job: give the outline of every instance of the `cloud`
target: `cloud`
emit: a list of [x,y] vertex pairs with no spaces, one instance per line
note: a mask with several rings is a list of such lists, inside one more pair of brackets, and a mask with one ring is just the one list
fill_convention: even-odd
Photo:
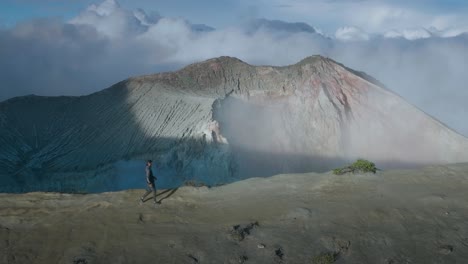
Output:
[[441,30],[433,29],[433,32],[437,35],[441,37],[449,37],[447,38],[453,37],[460,36],[460,35],[468,33],[468,26],[462,26],[460,27],[450,27],[443,30]]
[[464,102],[468,97],[468,91],[464,88],[464,84],[468,79],[463,73],[468,67],[468,36],[460,36],[455,38],[431,38],[412,41],[405,39],[377,39],[367,42],[356,43],[339,47],[332,53],[334,57],[351,67],[363,70],[382,81],[390,88],[421,109],[442,121],[463,134],[468,135],[468,124],[465,119],[468,107]]
[[391,30],[402,30],[408,28],[418,28],[422,27],[427,28],[433,27],[442,30],[454,26],[458,27],[468,25],[468,18],[466,15],[466,3],[459,3],[430,0],[403,1],[399,0],[360,0],[356,1],[350,0],[297,0],[293,1],[287,0],[253,0],[248,3],[256,3],[262,7],[262,13],[267,16],[271,16],[287,20],[293,18],[311,23],[311,24],[318,23],[328,31],[336,31],[337,28],[350,25],[354,26],[372,34],[382,34]]
[[[374,76],[415,105],[468,136],[468,123],[465,119],[468,111],[466,83],[468,83],[468,35],[459,33],[464,31],[464,27],[454,24],[453,28],[441,30],[428,27],[423,30],[412,30],[398,29],[390,36],[368,33],[358,27],[344,27],[336,31],[334,39],[313,32],[314,27],[304,23],[291,23],[275,20],[262,20],[261,26],[250,26],[244,23],[221,29],[215,29],[205,25],[194,25],[182,18],[163,17],[156,13],[148,14],[141,10],[127,10],[113,1],[108,0],[102,4],[91,6],[68,22],[50,19],[35,20],[21,23],[11,28],[0,29],[0,81],[2,85],[0,92],[0,100],[25,94],[56,95],[81,95],[100,90],[130,76],[173,70],[190,63],[224,55],[237,57],[249,63],[256,64],[285,65],[295,63],[305,57],[315,54],[328,56],[352,68],[365,71]],[[393,16],[406,16],[397,12]],[[365,6],[373,1],[364,1]],[[426,37],[425,30],[432,36]]]
[[0,80],[2,87],[0,98],[4,99],[9,97],[31,93],[50,94],[75,94],[79,91],[84,94],[93,90],[86,87],[93,81],[83,76],[97,77],[91,74],[94,68],[93,62],[103,58],[108,42],[98,34],[93,27],[78,27],[53,20],[41,19],[18,24],[12,29],[0,32]]
[[360,41],[369,40],[369,36],[367,33],[360,29],[356,27],[351,27],[347,26],[349,27],[342,27],[337,30],[335,34],[336,39],[344,41]]
[[89,25],[94,27],[100,33],[112,38],[133,36],[145,32],[150,24],[150,20],[144,11],[140,10],[132,11],[123,9],[115,0],[107,0],[98,5],[93,4],[84,11],[70,21],[71,24],[80,25]]
[[468,33],[468,27],[453,27],[442,30],[432,27],[428,29],[424,28],[412,28],[400,30],[391,30],[382,35],[386,38],[403,38],[408,40],[412,40],[423,39],[434,37],[445,38],[450,38],[459,36]]
[[121,9],[120,5],[117,1],[113,0],[105,0],[100,4],[98,5],[94,4],[90,5],[87,9],[87,12],[91,12],[95,13],[100,16],[108,16],[119,11]]
[[393,30],[389,31],[384,34],[384,37],[389,38],[404,38],[408,40],[412,40],[428,38],[432,37],[433,35],[430,31],[423,28],[419,28],[421,29],[406,29],[401,31],[397,30]]

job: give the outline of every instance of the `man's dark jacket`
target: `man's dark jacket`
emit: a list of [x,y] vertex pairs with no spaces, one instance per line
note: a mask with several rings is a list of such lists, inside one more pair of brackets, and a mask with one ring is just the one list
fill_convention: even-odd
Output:
[[156,179],[153,174],[151,166],[146,166],[146,177],[147,183],[151,183],[154,184],[155,179]]

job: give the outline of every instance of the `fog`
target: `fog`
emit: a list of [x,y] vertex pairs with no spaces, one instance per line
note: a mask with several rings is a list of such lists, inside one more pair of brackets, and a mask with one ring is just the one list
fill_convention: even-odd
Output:
[[307,56],[318,54],[330,57],[347,66],[370,74],[410,102],[464,135],[468,136],[468,123],[465,119],[468,113],[468,90],[466,86],[468,82],[468,34],[449,34],[420,38],[387,38],[383,36],[367,35],[361,31],[350,27],[338,30],[335,38],[328,37],[300,24],[268,23],[245,23],[240,20],[238,25],[218,29],[192,24],[182,18],[172,18],[156,15],[149,16],[141,10],[137,12],[109,3],[90,7],[72,20],[45,19],[26,21],[9,28],[0,29],[0,100],[28,94],[49,95],[84,95],[100,90],[130,76],[175,70],[190,63],[224,55],[237,57],[251,64],[287,65],[295,63]]
[[[310,171],[327,171],[360,158],[368,159],[377,163],[381,169],[418,167],[430,164],[439,164],[463,162],[468,161],[468,140],[456,134],[388,90],[375,87],[339,66],[323,66],[324,62],[312,70],[305,68],[296,76],[288,70],[277,69],[274,73],[291,79],[278,83],[271,80],[282,79],[269,75],[270,85],[267,91],[262,92],[259,87],[254,96],[245,97],[232,95],[215,103],[213,118],[219,122],[221,133],[227,140],[237,160],[239,175],[250,177],[257,176],[267,176],[284,173],[298,173]],[[260,87],[267,86],[254,73],[251,77],[253,83],[261,83]],[[241,78],[241,88],[244,79]],[[309,83],[315,84],[312,88]]]

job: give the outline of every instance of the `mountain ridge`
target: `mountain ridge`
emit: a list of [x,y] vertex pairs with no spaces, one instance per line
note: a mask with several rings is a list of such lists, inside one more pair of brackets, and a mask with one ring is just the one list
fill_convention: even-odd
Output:
[[58,96],[38,95],[32,94],[10,98],[0,103],[1,104],[8,101],[15,102],[13,101],[22,100],[21,98],[45,98],[43,99],[52,98],[80,98],[94,95],[109,89],[132,82],[136,82],[148,80],[164,80],[174,75],[185,74],[189,74],[192,69],[201,68],[209,68],[207,66],[211,63],[220,63],[228,67],[235,64],[247,67],[248,68],[254,68],[259,67],[277,69],[285,69],[297,67],[304,65],[313,65],[319,61],[326,62],[330,62],[344,68],[365,80],[379,87],[384,88],[397,95],[389,89],[382,83],[376,79],[364,72],[354,70],[330,58],[319,55],[313,55],[305,58],[294,64],[282,66],[260,65],[256,65],[250,64],[238,58],[229,56],[222,56],[198,62],[192,63],[176,71],[165,72],[141,75],[127,78],[99,91],[84,95],[74,96]]
[[324,171],[357,158],[368,158],[385,167],[436,164],[468,161],[468,140],[405,101],[370,77],[322,56],[310,56],[290,66],[253,66],[233,57],[220,57],[189,65],[178,71],[133,77],[117,83],[106,89],[89,95],[76,97],[23,97],[0,102],[0,141],[5,147],[0,153],[1,180],[8,186],[22,186],[25,182],[48,189],[51,182],[59,182],[60,188],[76,188],[90,190],[103,190],[117,188],[112,182],[120,182],[123,176],[116,164],[139,161],[150,158],[157,162],[161,174],[171,179],[167,184],[173,186],[195,179],[212,184],[218,184],[255,176],[265,176],[289,172]]

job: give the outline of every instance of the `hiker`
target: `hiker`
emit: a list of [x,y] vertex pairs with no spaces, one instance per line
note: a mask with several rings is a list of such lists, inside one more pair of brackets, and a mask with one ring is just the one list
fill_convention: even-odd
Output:
[[155,180],[158,178],[154,177],[152,170],[152,160],[148,160],[146,164],[146,169],[145,167],[146,175],[146,180],[148,187],[145,194],[140,198],[140,200],[142,203],[146,200],[144,200],[151,192],[153,193],[154,203],[156,206],[157,204],[156,195],[156,191]]

